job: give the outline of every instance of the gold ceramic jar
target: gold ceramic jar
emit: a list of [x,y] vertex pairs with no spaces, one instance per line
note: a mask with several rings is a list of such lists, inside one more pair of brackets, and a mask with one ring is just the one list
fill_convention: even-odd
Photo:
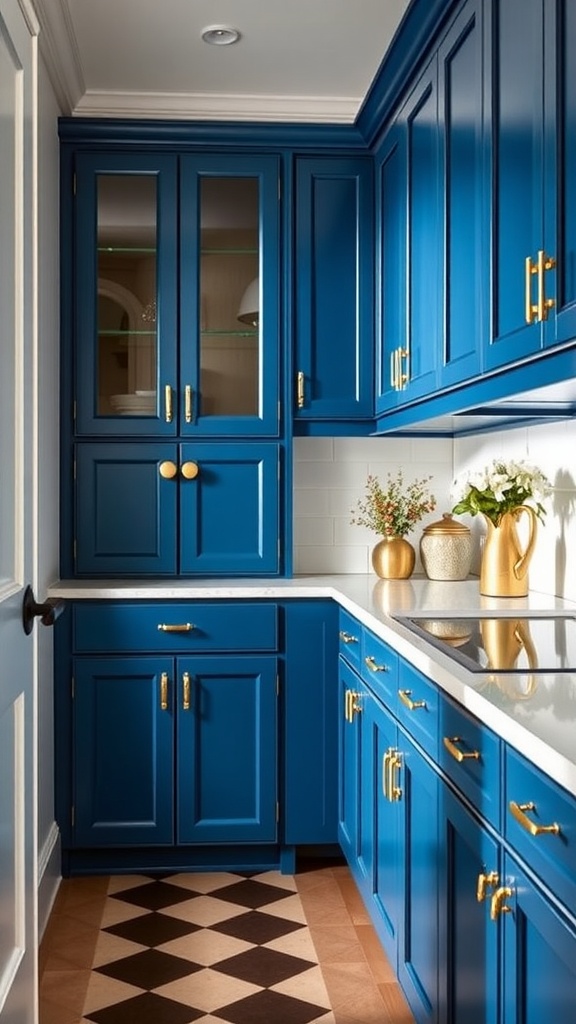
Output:
[[426,527],[423,531],[420,543],[420,553],[423,566],[427,576],[432,580],[463,580],[469,574],[472,556],[473,543],[471,533],[468,527],[453,519],[452,513],[443,513],[442,519]]

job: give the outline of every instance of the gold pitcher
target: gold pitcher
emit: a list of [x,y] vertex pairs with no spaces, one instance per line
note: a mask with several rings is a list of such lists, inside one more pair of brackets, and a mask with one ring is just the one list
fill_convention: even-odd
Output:
[[[528,567],[535,545],[537,525],[537,518],[533,509],[527,505],[521,505],[511,511],[503,513],[497,526],[486,516],[487,531],[481,565],[480,584],[480,593],[487,596],[504,597],[522,597],[528,594]],[[515,525],[523,514],[528,516],[529,532],[527,543],[523,551]]]

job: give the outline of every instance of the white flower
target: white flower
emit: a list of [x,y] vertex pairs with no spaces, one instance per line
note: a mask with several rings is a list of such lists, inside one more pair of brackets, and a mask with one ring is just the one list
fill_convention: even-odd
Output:
[[507,463],[495,458],[491,465],[479,471],[468,472],[459,480],[454,481],[452,492],[456,499],[453,511],[457,514],[468,513],[472,515],[482,512],[497,525],[502,515],[530,501],[538,518],[543,519],[546,511],[541,503],[553,490],[549,481],[539,468],[521,461],[512,460]]

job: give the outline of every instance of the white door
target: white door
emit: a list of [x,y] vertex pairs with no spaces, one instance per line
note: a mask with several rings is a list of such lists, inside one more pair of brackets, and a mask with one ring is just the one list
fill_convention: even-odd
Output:
[[35,162],[36,28],[26,12],[27,0],[0,0],[0,1018],[3,1024],[32,1024],[37,1020],[36,797],[36,729],[35,632],[28,637],[22,628],[21,611],[25,585],[34,582],[35,558],[35,388],[34,371],[36,356],[35,272],[36,260]]

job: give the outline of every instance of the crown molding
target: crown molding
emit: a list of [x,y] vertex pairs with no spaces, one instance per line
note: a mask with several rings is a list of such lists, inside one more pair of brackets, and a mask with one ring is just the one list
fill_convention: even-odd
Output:
[[89,90],[79,98],[73,110],[73,114],[89,117],[110,117],[206,120],[214,121],[225,120],[258,122],[262,121],[312,123],[353,124],[362,99],[266,95],[245,95],[120,92]]
[[39,37],[39,49],[62,113],[72,113],[85,91],[85,87],[77,41],[74,33],[67,0],[33,0],[40,28]]

